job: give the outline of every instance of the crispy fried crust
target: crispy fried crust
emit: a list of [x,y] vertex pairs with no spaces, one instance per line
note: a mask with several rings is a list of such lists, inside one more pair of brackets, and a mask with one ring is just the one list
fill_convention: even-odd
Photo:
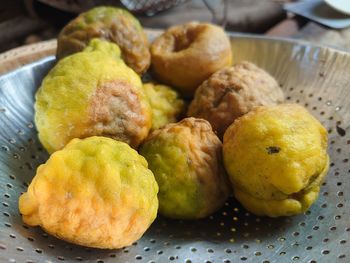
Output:
[[160,189],[159,195],[160,207],[160,213],[166,216],[173,218],[193,219],[206,217],[220,208],[224,203],[230,192],[230,187],[228,179],[222,164],[222,143],[214,133],[209,123],[203,119],[187,118],[177,123],[168,125],[151,133],[141,148],[141,153],[147,160],[150,168],[154,173]]
[[90,127],[84,137],[88,137],[92,135],[106,136],[118,140],[125,142],[135,148],[147,137],[151,122],[151,117],[149,111],[142,104],[139,95],[130,84],[124,81],[112,81],[114,82],[103,83],[103,86],[97,88],[94,96],[91,98],[89,106],[90,114]]
[[28,188],[27,192],[22,195],[19,200],[19,209],[26,224],[33,226],[40,226],[47,232],[63,240],[85,246],[108,249],[124,247],[130,245],[141,237],[156,217],[158,206],[157,194],[158,186],[151,171],[147,167],[147,163],[144,158],[126,144],[109,138],[95,136],[84,139],[74,139],[63,149],[52,154],[47,162],[39,166],[36,174]]
[[120,48],[122,52],[122,57],[126,64],[129,66],[139,74],[146,72],[150,64],[150,56],[148,39],[137,19],[125,10],[111,7],[97,7],[85,13],[83,13],[69,23],[63,28],[58,37],[57,57],[59,59],[83,50],[92,38],[100,38],[108,40],[117,44]]
[[192,22],[183,25],[179,25],[171,27],[155,40],[151,46],[152,65],[154,72],[159,80],[175,87],[186,97],[192,97],[197,87],[213,73],[222,68],[231,64],[232,58],[230,42],[224,31],[220,27],[205,23]]
[[195,96],[189,107],[188,116],[192,116],[205,119],[209,121],[214,129],[221,138],[229,125],[237,118],[248,112],[257,106],[268,105],[274,105],[283,102],[284,98],[283,92],[278,85],[275,79],[266,72],[250,62],[242,62],[230,67],[228,67],[219,71],[214,74],[197,89]]
[[303,107],[295,104],[282,104],[273,106],[262,106],[258,107],[236,120],[225,132],[223,145],[224,163],[234,188],[235,197],[251,212],[258,215],[266,215],[271,217],[295,215],[306,211],[318,197],[320,186],[328,172],[329,162],[329,157],[327,153],[327,132],[320,122],[316,119]]

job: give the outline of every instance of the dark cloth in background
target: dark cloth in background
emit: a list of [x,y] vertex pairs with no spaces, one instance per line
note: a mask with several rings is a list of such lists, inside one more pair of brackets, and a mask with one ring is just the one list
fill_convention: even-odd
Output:
[[[280,3],[275,0],[189,0],[180,5],[159,13],[153,16],[135,14],[140,20],[144,27],[155,28],[166,28],[172,25],[179,24],[194,20],[210,22],[225,26],[226,30],[233,31],[256,33],[263,33],[284,18],[285,14]],[[33,43],[57,37],[58,33],[67,22],[75,17],[77,13],[90,8],[95,5],[111,4],[123,7],[119,0],[79,0],[75,1],[63,0],[0,0],[0,52],[19,46]]]

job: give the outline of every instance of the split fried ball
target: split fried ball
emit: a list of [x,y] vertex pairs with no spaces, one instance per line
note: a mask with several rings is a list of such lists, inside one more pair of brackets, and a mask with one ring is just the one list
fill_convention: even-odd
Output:
[[167,124],[177,122],[177,118],[183,113],[185,104],[183,100],[180,98],[178,93],[169,86],[153,83],[150,82],[143,85],[146,94],[149,100],[150,105],[152,112],[152,131],[162,127]]
[[26,193],[20,196],[19,207],[24,223],[33,226],[40,226],[47,232],[61,239],[77,244],[90,247],[114,249],[130,245],[141,237],[157,216],[158,201],[157,197],[158,187],[153,174],[147,167],[146,160],[126,144],[106,137],[91,137],[84,139],[74,139],[63,149],[52,154],[48,161],[37,169],[37,174],[33,179]]
[[205,23],[191,22],[186,24],[173,26],[167,30],[152,43],[151,47],[152,67],[154,72],[159,80],[165,83],[175,87],[186,97],[192,97],[197,87],[212,74],[218,70],[231,64],[232,58],[231,46],[228,38],[222,28],[211,24]]
[[154,174],[159,186],[159,212],[165,216],[172,218],[187,219],[194,219],[206,217],[217,210],[222,207],[230,192],[230,186],[222,164],[222,146],[221,142],[213,132],[209,123],[205,120],[192,118],[187,118],[175,124],[169,124],[160,129],[153,131],[142,146],[139,152],[148,160],[149,168]]
[[118,47],[114,44],[101,40],[95,39],[85,51],[77,53],[60,60],[44,79],[36,95],[35,110],[35,121],[41,143],[50,153],[63,148],[72,138],[83,138],[95,135],[110,137],[127,143],[135,148],[146,138],[151,127],[151,110],[139,76],[118,57]]
[[88,44],[91,39],[95,38],[99,38],[110,41],[117,44],[121,49],[122,53],[122,57],[126,64],[139,74],[144,73],[148,68],[150,64],[150,56],[148,39],[139,22],[134,16],[127,11],[119,8],[100,6],[92,9],[86,12],[81,14],[76,18],[70,22],[63,28],[58,37],[57,57],[59,59],[83,50]]
[[235,197],[246,209],[257,215],[274,217],[295,215],[306,211],[318,197],[321,184],[327,173],[329,165],[329,157],[327,153],[327,130],[306,109],[295,104],[283,104],[275,106],[263,106],[259,107],[235,121],[227,130],[224,136],[223,149],[225,167],[233,184]]
[[284,97],[283,93],[275,79],[266,72],[250,62],[241,62],[231,67],[225,68],[215,73],[198,88],[195,94],[194,98],[189,107],[188,116],[203,118],[209,121],[214,129],[218,134],[221,139],[225,131],[232,122],[237,118],[248,112],[257,106],[264,106],[275,105],[284,101]]

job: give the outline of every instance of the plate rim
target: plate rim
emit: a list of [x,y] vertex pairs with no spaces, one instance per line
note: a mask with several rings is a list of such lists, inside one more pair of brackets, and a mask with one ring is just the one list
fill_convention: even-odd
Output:
[[[313,48],[324,49],[341,54],[350,56],[350,50],[346,50],[345,48],[340,48],[329,45],[319,44],[310,42],[306,40],[289,38],[285,37],[269,36],[262,35],[250,33],[242,33],[238,32],[226,31],[229,37],[235,39],[243,39],[263,41],[267,41],[278,42],[293,45],[298,45],[311,47]],[[49,55],[24,65],[0,75],[0,80],[7,77],[12,74],[27,67],[32,67],[43,62],[54,60],[56,59],[56,55]],[[159,34],[164,30],[145,28],[146,33],[151,34],[149,35],[155,34]],[[10,52],[14,49],[10,49],[4,53]],[[56,40],[55,38],[51,40]],[[41,42],[36,43],[40,44]]]

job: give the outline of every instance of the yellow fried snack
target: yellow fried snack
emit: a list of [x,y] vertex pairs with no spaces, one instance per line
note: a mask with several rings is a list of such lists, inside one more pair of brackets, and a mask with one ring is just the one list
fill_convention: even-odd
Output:
[[183,112],[184,108],[184,102],[179,96],[177,92],[168,86],[159,84],[151,83],[147,83],[143,85],[146,94],[149,100],[150,105],[152,110],[152,130],[155,130],[169,123],[176,122],[179,115]]
[[96,38],[107,40],[118,45],[121,50],[121,55],[126,64],[139,74],[146,72],[150,64],[150,56],[149,45],[147,36],[139,22],[133,15],[126,10],[114,7],[104,6],[99,6],[81,14],[65,26],[60,33],[57,40],[57,58],[61,59],[67,56],[83,50],[88,44],[91,39]]
[[264,215],[272,217],[295,215],[306,211],[317,198],[320,190],[320,186],[327,173],[329,165],[329,157],[327,153],[327,131],[306,109],[295,104],[283,104],[275,106],[263,106],[259,107],[235,121],[227,130],[224,135],[223,151],[225,167],[233,184],[235,196],[246,209],[257,215]]
[[206,121],[202,119],[186,118],[177,123],[168,124],[162,128],[152,132],[140,149],[140,153],[146,158],[150,168],[154,174],[159,186],[159,213],[170,218],[187,219],[194,219],[203,218],[213,213],[222,207],[231,190],[229,182],[222,163],[222,143],[212,130],[210,124]]
[[26,224],[33,226],[39,225],[47,232],[59,238],[76,244],[98,248],[118,248],[129,245],[140,238],[156,217],[158,206],[158,201],[157,197],[158,187],[153,174],[147,167],[146,160],[126,144],[109,138],[96,136],[84,139],[74,139],[63,149],[52,154],[48,161],[40,166],[27,191],[19,198],[19,209]]
[[95,38],[91,40],[88,45],[83,51],[85,52],[89,52],[98,51],[105,53],[107,55],[112,57],[117,60],[122,59],[121,56],[121,51],[119,47],[119,46],[111,44],[109,42]]
[[119,58],[120,50],[115,44],[96,39],[92,41],[85,51],[74,54],[59,61],[44,79],[36,95],[35,110],[35,121],[39,134],[40,141],[50,153],[63,148],[72,138],[83,138],[96,135],[110,137],[127,143],[136,148],[148,134],[151,127],[151,110],[146,96],[142,87],[142,83],[138,75]]

